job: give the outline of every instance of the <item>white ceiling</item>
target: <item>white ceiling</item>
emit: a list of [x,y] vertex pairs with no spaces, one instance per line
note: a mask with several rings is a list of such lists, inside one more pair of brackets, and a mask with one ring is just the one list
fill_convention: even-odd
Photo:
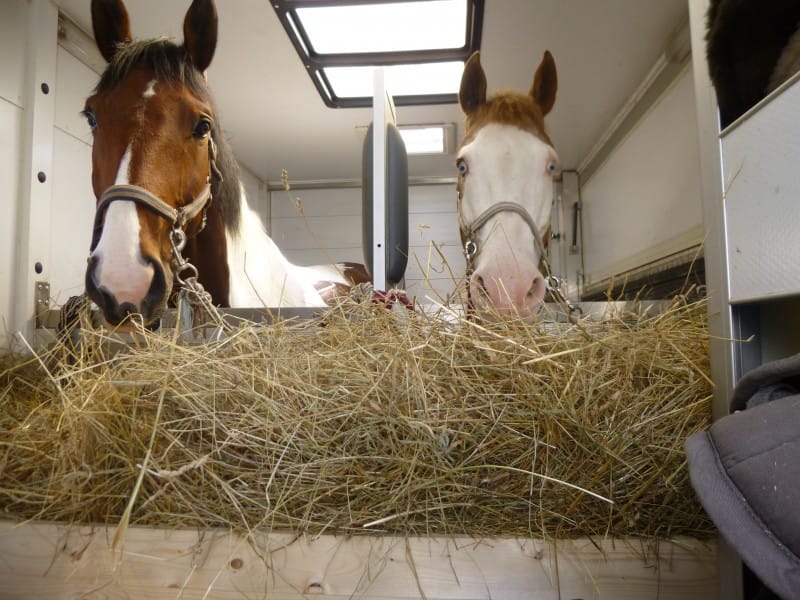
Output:
[[[555,107],[547,119],[549,132],[559,154],[562,168],[575,170],[665,49],[669,36],[687,20],[687,0],[486,0],[481,55],[490,91],[505,88],[528,89],[544,49],[552,51],[558,68],[559,88]],[[216,0],[220,24],[217,52],[207,75],[218,107],[218,117],[242,163],[264,181],[277,182],[284,167],[293,181],[360,178],[361,139],[356,128],[370,122],[371,109],[328,109],[322,102],[267,0]],[[140,38],[164,35],[181,38],[183,17],[190,0],[127,0],[134,36]],[[399,123],[456,122],[457,138],[463,133],[461,112],[456,104],[398,108]],[[409,157],[410,176],[454,176],[453,156],[445,157]],[[90,0],[56,0],[56,4],[85,30],[91,33]]]

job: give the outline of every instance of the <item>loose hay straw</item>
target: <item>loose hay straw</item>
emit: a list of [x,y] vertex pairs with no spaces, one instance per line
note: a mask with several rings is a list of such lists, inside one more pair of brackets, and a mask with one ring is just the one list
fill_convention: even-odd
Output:
[[689,484],[683,449],[684,438],[709,424],[711,399],[705,303],[678,299],[657,315],[624,315],[605,322],[580,321],[579,326],[507,323],[443,322],[440,315],[388,310],[370,303],[344,302],[318,320],[242,326],[227,332],[220,341],[194,345],[178,344],[169,333],[140,335],[138,346],[110,353],[104,331],[86,331],[77,351],[61,344],[39,357],[5,356],[0,366],[0,506],[8,518],[117,523],[130,502],[130,523],[168,527],[219,526],[241,531],[261,527],[309,533],[455,534],[554,537],[598,536],[707,537],[713,531]]

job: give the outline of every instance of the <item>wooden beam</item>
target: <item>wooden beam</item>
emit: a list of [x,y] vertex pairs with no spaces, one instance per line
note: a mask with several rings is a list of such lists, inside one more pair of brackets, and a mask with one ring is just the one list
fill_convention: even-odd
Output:
[[127,530],[123,549],[111,550],[114,528],[0,521],[0,597],[5,599],[101,597],[106,598],[212,598],[217,599],[270,598],[278,600],[313,594],[336,599],[352,598],[397,599],[419,598],[468,600],[481,598],[659,600],[706,600],[717,591],[716,543],[685,539],[659,543],[657,549],[647,548],[637,540],[565,540],[555,543],[529,539],[484,539],[432,537],[340,536],[298,537],[287,533],[255,532],[249,539],[226,531],[171,530],[136,527]]

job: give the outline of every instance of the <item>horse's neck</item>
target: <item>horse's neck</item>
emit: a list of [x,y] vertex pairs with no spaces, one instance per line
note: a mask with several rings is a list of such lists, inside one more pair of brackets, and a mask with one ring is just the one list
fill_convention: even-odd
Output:
[[242,207],[239,231],[234,234],[227,232],[227,249],[230,272],[230,306],[235,307],[324,306],[324,302],[311,283],[302,278],[273,241],[267,234],[260,218],[249,206],[244,188],[240,186],[241,203]]

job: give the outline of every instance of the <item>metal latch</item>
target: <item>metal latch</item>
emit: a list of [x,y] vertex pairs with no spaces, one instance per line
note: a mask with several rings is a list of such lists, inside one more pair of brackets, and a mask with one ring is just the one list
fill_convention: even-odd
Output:
[[47,319],[50,308],[50,284],[45,281],[39,281],[35,283],[35,293],[34,297],[35,307],[35,325],[37,329],[40,329],[46,327]]

